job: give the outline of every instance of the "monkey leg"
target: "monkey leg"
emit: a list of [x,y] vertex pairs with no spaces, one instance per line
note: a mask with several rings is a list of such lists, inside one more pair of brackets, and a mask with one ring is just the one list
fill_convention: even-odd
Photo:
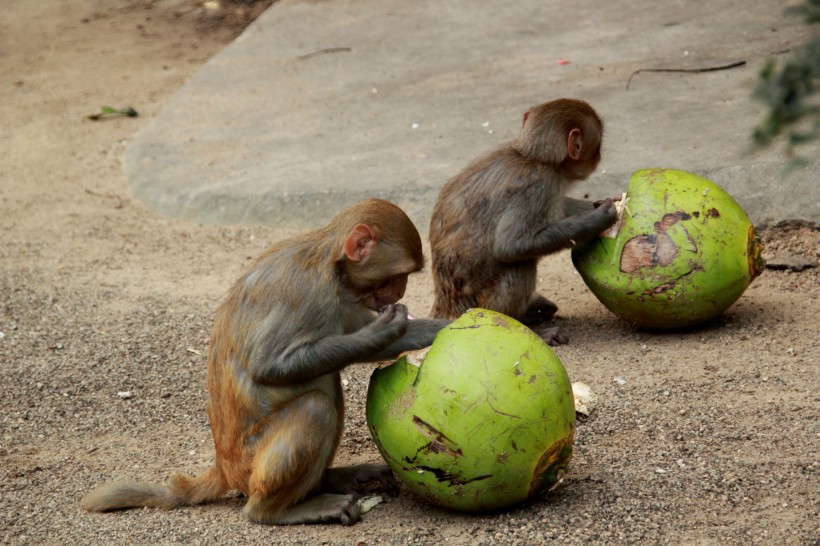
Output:
[[554,315],[557,310],[557,306],[554,303],[540,295],[537,294],[532,296],[529,306],[527,310],[522,318],[521,322],[529,327],[550,346],[555,346],[568,343],[568,339],[557,326],[548,327],[546,324]]
[[539,294],[533,295],[525,312],[520,321],[526,325],[531,326],[543,323],[548,321],[553,317],[557,310],[557,305]]
[[514,318],[529,326],[535,321],[541,322],[537,310],[548,310],[551,302],[542,297],[535,295],[535,290],[537,267],[535,260],[516,264],[495,264],[496,271],[492,280],[475,293],[475,306],[493,310]]
[[251,520],[258,523],[280,525],[336,521],[346,524],[355,523],[360,518],[357,502],[358,494],[323,494],[311,496],[319,490],[326,470],[332,461],[341,431],[340,409],[331,396],[322,391],[312,390],[292,401],[269,417],[269,429],[260,439],[253,459],[252,470],[248,485],[248,501],[242,512]]

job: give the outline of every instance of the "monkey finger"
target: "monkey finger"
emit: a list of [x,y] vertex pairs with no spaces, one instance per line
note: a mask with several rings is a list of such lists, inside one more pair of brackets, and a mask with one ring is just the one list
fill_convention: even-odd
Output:
[[407,307],[402,304],[395,304],[395,313],[390,325],[394,325],[397,329],[399,335],[404,335],[408,326],[407,325],[409,318],[409,313]]
[[407,329],[407,312],[405,307],[392,304],[385,307],[385,308],[368,327],[369,332],[374,335],[378,335],[382,343],[386,344],[396,340],[405,334]]
[[400,315],[406,318],[409,317],[409,311],[407,307],[403,304],[397,303],[395,304],[394,305],[396,314]]
[[618,212],[616,206],[611,200],[607,199],[602,205],[592,211],[592,215],[598,219],[596,224],[605,228],[613,224],[618,219]]
[[402,330],[402,335],[408,320],[408,311],[405,305],[399,304],[392,304],[387,306],[383,312],[378,315],[377,322],[378,320],[377,328],[383,328],[387,326],[392,328],[397,327]]
[[386,324],[392,321],[396,313],[396,306],[393,304],[386,304],[379,312],[376,321],[380,324]]

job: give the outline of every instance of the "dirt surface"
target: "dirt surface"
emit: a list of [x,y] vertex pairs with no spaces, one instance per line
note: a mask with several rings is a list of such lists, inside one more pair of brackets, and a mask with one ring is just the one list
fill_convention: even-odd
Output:
[[[136,478],[162,483],[173,471],[200,472],[212,462],[213,452],[205,410],[205,352],[213,311],[225,291],[253,256],[289,232],[260,227],[212,227],[161,217],[129,197],[120,161],[124,147],[198,67],[236,35],[247,13],[228,10],[225,18],[202,19],[203,8],[190,2],[71,0],[60,2],[4,1],[0,23],[0,303],[0,542],[7,544],[455,544],[624,543],[817,544],[820,419],[818,388],[820,286],[818,269],[766,271],[727,314],[695,331],[660,334],[639,331],[608,313],[584,286],[565,253],[543,260],[540,290],[559,303],[559,322],[572,342],[556,349],[572,379],[588,382],[601,398],[592,417],[579,422],[571,469],[559,488],[500,514],[459,515],[429,506],[407,492],[378,506],[355,526],[262,527],[243,520],[240,498],[171,511],[147,509],[108,514],[85,514],[78,505],[83,495],[107,479]],[[341,464],[380,460],[365,428],[364,401],[371,365],[347,369],[348,426],[336,461]],[[788,252],[816,261],[820,258],[820,231],[805,227],[763,230],[768,256]],[[415,315],[424,315],[432,301],[429,273],[413,278],[406,301]],[[103,105],[136,107],[140,117],[87,121]]]

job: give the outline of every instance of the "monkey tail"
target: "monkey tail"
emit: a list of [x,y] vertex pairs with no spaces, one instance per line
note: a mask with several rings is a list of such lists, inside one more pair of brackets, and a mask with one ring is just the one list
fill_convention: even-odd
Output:
[[200,504],[217,498],[229,489],[220,468],[215,465],[199,476],[192,478],[179,474],[173,476],[169,485],[155,485],[134,481],[120,481],[106,483],[94,490],[82,500],[82,505],[85,510],[95,512],[102,512],[137,507],[155,507],[170,509],[181,506]]

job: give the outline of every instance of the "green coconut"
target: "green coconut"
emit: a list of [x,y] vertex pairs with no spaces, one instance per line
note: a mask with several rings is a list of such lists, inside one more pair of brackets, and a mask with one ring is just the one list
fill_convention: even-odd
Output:
[[761,257],[762,246],[751,222],[743,210],[728,193],[712,181],[684,171],[658,168],[637,171],[632,175],[619,223],[606,234],[574,249],[572,255],[573,263],[592,292],[613,313],[641,327],[663,329],[688,327],[719,315],[733,304],[762,270],[764,263]]
[[373,439],[387,463],[409,490],[437,505],[460,511],[479,511],[502,508],[523,501],[543,488],[556,483],[569,462],[572,451],[575,415],[572,387],[563,365],[547,344],[529,329],[513,319],[492,311],[474,308],[442,330],[422,360],[412,353],[374,372],[370,381],[367,399],[367,421]]

